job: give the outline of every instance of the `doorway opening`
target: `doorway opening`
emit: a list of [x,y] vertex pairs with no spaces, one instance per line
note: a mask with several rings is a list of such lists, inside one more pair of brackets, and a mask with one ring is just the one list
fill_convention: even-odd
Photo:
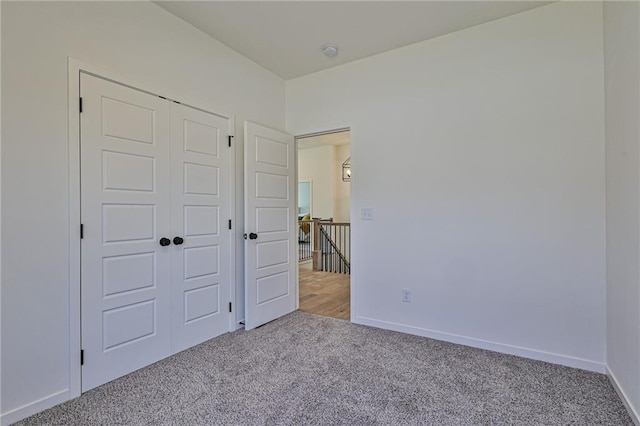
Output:
[[346,129],[296,137],[298,160],[298,236],[299,300],[299,310],[350,321],[351,222],[350,201],[351,194],[350,131]]

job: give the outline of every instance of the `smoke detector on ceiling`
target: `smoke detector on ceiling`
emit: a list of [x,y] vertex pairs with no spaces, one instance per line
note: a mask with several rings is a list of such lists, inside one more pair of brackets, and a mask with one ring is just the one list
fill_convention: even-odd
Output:
[[332,57],[336,57],[338,54],[338,47],[335,45],[331,44],[327,44],[322,47],[322,50],[325,55],[326,56],[332,58]]

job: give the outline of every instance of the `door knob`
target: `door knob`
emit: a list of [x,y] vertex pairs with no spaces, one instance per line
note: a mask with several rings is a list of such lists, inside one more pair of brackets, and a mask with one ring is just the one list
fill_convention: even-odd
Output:
[[255,233],[250,233],[249,235],[249,239],[254,240],[258,238],[258,235]]
[[173,242],[175,245],[179,245],[183,244],[184,241],[183,238],[177,236],[173,238]]
[[164,237],[159,240],[159,244],[162,246],[167,246],[171,244],[171,242],[168,238],[164,238]]

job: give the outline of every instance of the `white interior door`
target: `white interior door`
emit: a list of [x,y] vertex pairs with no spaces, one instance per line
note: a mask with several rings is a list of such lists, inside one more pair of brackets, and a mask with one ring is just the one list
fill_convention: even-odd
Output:
[[295,310],[297,306],[297,233],[295,189],[296,189],[294,138],[290,135],[249,122],[245,122],[245,241],[245,328],[249,330]]
[[177,352],[229,331],[230,271],[230,235],[229,225],[230,213],[230,149],[228,142],[230,120],[176,103],[171,106],[172,218],[173,225],[172,246],[172,344],[173,352]]
[[82,371],[82,387],[85,391],[170,355],[170,246],[160,246],[159,241],[170,229],[169,138],[169,104],[167,100],[81,73],[80,88],[83,104],[81,120],[81,214],[84,232],[81,263],[82,343],[85,356]]

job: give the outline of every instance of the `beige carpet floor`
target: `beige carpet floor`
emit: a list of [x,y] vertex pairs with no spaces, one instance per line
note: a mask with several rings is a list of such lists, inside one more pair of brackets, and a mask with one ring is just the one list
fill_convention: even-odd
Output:
[[295,312],[255,330],[224,335],[85,393],[81,397],[29,418],[19,425],[457,425],[633,425],[616,393],[604,375],[394,332],[356,325],[341,320],[300,312]]

